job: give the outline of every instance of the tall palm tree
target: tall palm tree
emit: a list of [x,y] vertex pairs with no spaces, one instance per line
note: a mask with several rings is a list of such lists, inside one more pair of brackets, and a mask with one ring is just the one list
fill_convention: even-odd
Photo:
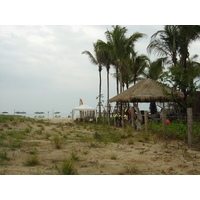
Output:
[[[179,86],[184,94],[185,109],[188,105],[187,104],[187,95],[189,95],[190,91],[188,87],[187,86],[188,83],[187,76],[189,68],[188,62],[189,56],[189,48],[190,44],[198,39],[200,39],[200,26],[198,25],[169,25],[164,27],[164,30],[159,31],[154,34],[151,38],[151,41],[147,49],[150,52],[154,51],[162,55],[170,56],[173,63],[174,67],[173,66],[174,73],[178,73],[175,77],[179,76],[178,80],[176,77],[174,84],[178,86],[179,82]],[[178,56],[180,59],[179,61],[177,58]]]
[[189,45],[193,42],[198,39],[200,39],[200,26],[198,25],[181,25],[179,26],[178,27],[178,37],[179,45],[180,63],[181,67],[185,70],[186,70],[187,66],[186,62],[189,57]]
[[98,47],[97,43],[94,43],[93,46],[94,47],[94,51],[95,55],[93,57],[92,53],[86,50],[81,53],[84,54],[88,55],[91,62],[92,63],[98,66],[99,76],[99,93],[98,97],[99,101],[98,103],[99,111],[99,117],[101,117],[101,91],[102,79],[101,75],[102,69],[102,63],[103,65],[102,58],[102,52],[100,51],[98,51]]
[[110,66],[112,63],[112,55],[111,57],[112,52],[111,45],[108,41],[107,43],[101,40],[98,40],[96,44],[96,48],[98,52],[101,52],[101,56],[102,64],[106,67],[107,75],[107,101],[108,117],[108,123],[110,123],[110,114],[109,97],[109,78]]
[[135,53],[133,49],[130,54],[129,57],[126,58],[124,64],[124,73],[125,83],[127,87],[127,89],[129,88],[129,84],[134,83],[135,85],[136,81],[137,81],[141,79],[140,76],[141,75],[143,74],[145,69],[147,66],[148,61],[148,57],[145,55],[138,55],[136,51]]
[[[128,29],[124,28],[126,27],[121,27],[117,25],[115,26],[113,26],[113,30],[111,31],[107,31],[105,32],[107,40],[111,45],[112,49],[112,55],[115,62],[117,82],[117,94],[119,93],[118,89],[118,76],[119,77],[120,81],[120,93],[122,92],[123,80],[123,74],[124,68],[123,63],[124,65],[124,60],[127,58],[134,47],[134,43],[140,38],[144,36],[144,34],[136,32],[129,37],[127,38],[125,34],[127,33]],[[119,76],[118,73],[120,73]]]
[[164,56],[169,56],[175,66],[177,63],[178,45],[178,34],[177,29],[178,31],[178,26],[176,25],[166,25],[165,27],[164,25],[164,30],[160,30],[151,36],[151,40],[149,46],[148,44],[147,50],[150,54],[151,53],[153,52],[159,56],[163,57]]

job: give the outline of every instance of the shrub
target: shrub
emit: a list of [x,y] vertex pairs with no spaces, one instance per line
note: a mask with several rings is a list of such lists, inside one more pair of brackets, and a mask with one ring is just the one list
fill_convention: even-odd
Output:
[[24,163],[25,166],[35,166],[39,164],[38,157],[37,155],[35,155],[27,157]]
[[61,169],[59,169],[59,174],[64,175],[77,175],[77,170],[74,169],[74,165],[73,162],[65,160],[61,165]]
[[116,160],[117,158],[117,156],[113,154],[112,156],[111,154],[111,160]]
[[72,151],[70,155],[70,159],[76,161],[80,160],[79,159],[79,157],[77,153],[73,151]]
[[61,149],[62,143],[61,139],[57,136],[56,135],[53,139],[54,144],[56,149]]
[[0,165],[4,165],[5,163],[3,162],[10,160],[7,155],[7,152],[0,152]]

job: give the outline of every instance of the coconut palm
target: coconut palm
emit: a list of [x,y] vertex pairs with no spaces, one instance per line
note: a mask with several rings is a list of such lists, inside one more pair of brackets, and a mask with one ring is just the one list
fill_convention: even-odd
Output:
[[107,75],[107,101],[108,117],[108,121],[110,124],[110,117],[109,100],[109,78],[110,66],[112,62],[112,55],[111,57],[112,52],[111,45],[108,41],[107,43],[101,40],[98,40],[96,44],[97,51],[100,52],[101,52],[101,56],[102,64],[106,67]]
[[165,58],[159,58],[156,60],[152,62],[149,60],[148,59],[148,64],[145,71],[144,70],[143,76],[146,78],[150,78],[154,80],[158,80],[162,78],[164,76],[165,76],[164,68],[164,64],[168,64],[169,62],[167,61],[167,57],[163,57]]
[[164,25],[164,30],[160,30],[151,36],[151,40],[149,46],[148,44],[147,50],[150,54],[151,53],[153,52],[159,56],[163,57],[164,56],[169,56],[171,59],[174,65],[176,65],[177,61],[178,47],[178,34],[177,29],[178,31],[178,26],[174,25],[166,25],[165,27]]
[[129,84],[134,83],[142,78],[139,76],[143,74],[145,69],[147,66],[148,61],[148,57],[145,55],[138,55],[136,51],[135,53],[133,49],[128,57],[126,58],[124,62],[124,71],[123,78],[125,83],[127,87],[127,89],[129,88]]
[[[120,80],[120,94],[122,91],[123,82],[124,60],[127,58],[134,47],[134,43],[140,38],[144,36],[144,34],[136,32],[129,37],[128,38],[124,35],[126,34],[128,30],[124,27],[121,27],[117,25],[118,26],[113,26],[113,30],[111,31],[107,31],[105,32],[107,40],[111,45],[112,51],[112,58],[113,58],[116,70],[117,86],[117,94],[119,94],[118,83],[118,76]],[[119,72],[119,76],[118,74]]]
[[102,96],[101,92],[102,78],[101,79],[102,66],[103,62],[102,61],[102,52],[98,51],[97,43],[94,43],[93,46],[94,47],[94,51],[95,55],[93,57],[92,53],[86,50],[81,53],[84,54],[88,55],[91,62],[92,64],[93,62],[93,64],[98,66],[99,76],[99,93],[98,97],[99,101],[98,103],[99,111],[99,117],[101,117],[101,96]]
[[[170,56],[174,66],[173,65],[173,69],[174,77],[174,84],[178,86],[182,91],[184,94],[184,100],[186,108],[187,106],[187,95],[191,95],[189,93],[193,91],[188,88],[188,74],[190,70],[189,63],[188,64],[189,56],[189,48],[190,44],[200,38],[200,26],[198,25],[169,25],[164,27],[164,30],[159,31],[154,34],[151,38],[151,41],[147,49],[150,52],[154,51],[155,52],[161,55],[163,55]],[[179,57],[180,61],[176,58]]]

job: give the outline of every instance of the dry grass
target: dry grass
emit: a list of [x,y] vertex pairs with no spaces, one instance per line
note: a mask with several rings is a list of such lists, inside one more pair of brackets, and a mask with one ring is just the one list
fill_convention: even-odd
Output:
[[187,153],[183,153],[184,145],[172,140],[167,143],[154,135],[146,135],[141,131],[136,133],[129,128],[124,129],[93,124],[76,124],[57,123],[49,121],[32,119],[28,118],[10,116],[5,118],[0,117],[0,146],[0,174],[68,174],[90,174],[94,175],[99,174],[125,174],[129,175],[148,174],[199,174],[200,162],[200,155],[198,151],[187,149]]

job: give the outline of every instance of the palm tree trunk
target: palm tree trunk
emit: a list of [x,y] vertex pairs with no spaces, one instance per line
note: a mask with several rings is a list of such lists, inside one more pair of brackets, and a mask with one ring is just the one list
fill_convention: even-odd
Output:
[[119,69],[117,65],[116,66],[116,82],[117,92],[117,96],[119,93]]
[[122,70],[122,66],[120,66],[120,93],[122,93],[123,89],[123,82],[122,77],[123,73]]
[[101,74],[102,68],[103,67],[99,66],[99,103],[98,101],[99,107],[99,117],[101,117],[101,87],[102,81]]
[[109,71],[110,67],[108,64],[107,69],[107,104],[108,118],[108,125],[110,125],[110,112],[109,99]]

